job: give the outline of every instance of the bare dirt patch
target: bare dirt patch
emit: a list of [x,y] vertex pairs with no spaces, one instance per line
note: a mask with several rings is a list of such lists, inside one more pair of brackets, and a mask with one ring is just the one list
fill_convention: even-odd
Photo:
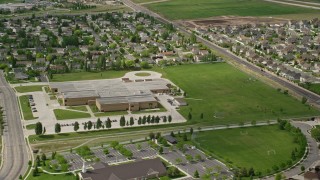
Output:
[[207,27],[226,26],[235,26],[249,24],[280,24],[284,23],[288,21],[288,19],[277,18],[267,17],[246,17],[226,16],[220,16],[222,17],[208,18],[209,19],[193,20],[182,21],[178,22],[190,28],[203,27]]

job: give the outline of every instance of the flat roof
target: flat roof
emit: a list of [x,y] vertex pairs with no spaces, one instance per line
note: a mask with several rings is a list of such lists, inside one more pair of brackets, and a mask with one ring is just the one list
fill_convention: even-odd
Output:
[[134,95],[122,96],[110,97],[98,98],[97,101],[101,104],[116,104],[131,103],[148,102],[153,102],[157,101],[152,94],[141,94],[139,95]]
[[153,79],[152,81],[134,82],[123,82],[120,78],[118,79],[96,80],[86,81],[62,82],[58,82],[50,83],[50,88],[57,88],[59,92],[66,95],[70,97],[84,97],[79,93],[74,92],[89,92],[85,95],[90,95],[89,91],[90,92],[96,92],[92,93],[92,97],[97,96],[102,98],[135,95],[139,94],[139,92],[151,93],[152,90],[162,90],[169,89],[167,85],[170,83],[166,80],[162,79]]
[[96,91],[92,90],[87,90],[85,91],[75,91],[67,92],[63,93],[64,98],[82,98],[95,97],[99,97],[98,93]]

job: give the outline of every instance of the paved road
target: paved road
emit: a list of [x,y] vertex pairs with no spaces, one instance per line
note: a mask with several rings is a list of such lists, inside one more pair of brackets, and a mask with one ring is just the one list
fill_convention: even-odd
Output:
[[0,171],[0,180],[14,180],[18,179],[20,174],[22,175],[26,172],[28,164],[28,154],[26,142],[24,138],[19,111],[17,100],[14,92],[4,78],[3,72],[1,70],[0,75],[0,80],[1,98],[1,102],[4,106],[6,118],[6,122],[3,137],[4,141],[3,143],[4,147],[3,156],[3,165]]

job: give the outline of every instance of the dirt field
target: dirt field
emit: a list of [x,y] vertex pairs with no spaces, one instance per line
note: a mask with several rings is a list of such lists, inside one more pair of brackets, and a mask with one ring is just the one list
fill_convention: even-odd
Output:
[[206,19],[198,20],[191,21],[193,20],[186,21],[182,21],[178,22],[181,23],[186,26],[190,28],[201,27],[206,27],[225,26],[229,26],[227,25],[233,26],[237,25],[254,24],[260,24],[264,23],[273,24],[279,24],[284,23],[288,21],[288,19],[272,18],[265,18],[251,17],[237,17],[227,16],[224,16],[220,17]]

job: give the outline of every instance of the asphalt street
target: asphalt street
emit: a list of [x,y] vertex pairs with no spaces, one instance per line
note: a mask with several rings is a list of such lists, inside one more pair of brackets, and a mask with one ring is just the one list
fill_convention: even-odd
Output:
[[15,180],[19,178],[19,175],[24,175],[27,169],[28,163],[28,158],[27,145],[24,136],[20,117],[18,104],[16,96],[13,90],[5,80],[3,72],[1,70],[0,75],[1,103],[4,107],[5,113],[5,121],[6,121],[4,130],[3,139],[3,165],[0,171],[0,180]]

